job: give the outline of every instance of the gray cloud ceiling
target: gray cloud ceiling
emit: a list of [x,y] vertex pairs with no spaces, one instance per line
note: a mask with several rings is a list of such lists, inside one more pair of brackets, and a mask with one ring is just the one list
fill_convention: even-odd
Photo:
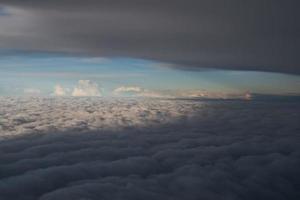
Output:
[[125,56],[163,61],[176,64],[183,69],[199,68],[204,67],[225,69],[270,71],[300,74],[300,33],[300,13],[298,9],[300,5],[299,1],[295,0],[207,0],[131,0],[124,1],[108,0],[0,0],[0,21],[0,49],[15,49],[31,51],[49,51],[81,54],[91,56]]

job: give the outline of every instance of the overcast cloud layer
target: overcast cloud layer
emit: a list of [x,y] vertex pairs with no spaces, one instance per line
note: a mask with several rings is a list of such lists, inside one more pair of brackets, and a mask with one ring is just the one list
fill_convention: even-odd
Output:
[[[45,99],[31,98],[11,99],[1,102],[1,126],[7,126],[0,133],[16,134],[12,129],[17,128],[19,137],[1,140],[0,145],[0,199],[11,200],[59,200],[63,199],[82,200],[116,199],[129,200],[149,199],[154,200],[216,200],[267,200],[298,200],[300,196],[299,188],[300,182],[300,148],[299,125],[300,111],[299,102],[253,101],[204,101],[178,100],[153,100],[103,101],[98,102],[85,98]],[[52,128],[44,128],[42,132],[36,130],[47,126]],[[82,126],[86,132],[82,132]],[[71,123],[75,124],[68,128]],[[57,109],[52,110],[57,105]]]
[[173,63],[184,69],[188,69],[192,67],[208,67],[228,69],[273,71],[300,74],[300,58],[297,54],[300,50],[300,43],[299,32],[300,28],[299,0],[248,0],[244,1],[234,0],[163,0],[129,0],[125,1],[109,0],[25,0],[1,0],[0,6],[4,7],[0,11],[0,48],[45,51],[52,51],[84,54],[92,56],[119,56],[153,59]]

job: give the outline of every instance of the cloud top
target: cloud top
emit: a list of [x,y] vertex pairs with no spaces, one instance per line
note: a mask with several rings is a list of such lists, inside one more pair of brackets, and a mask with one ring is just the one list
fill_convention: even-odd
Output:
[[57,96],[65,96],[67,94],[64,88],[60,85],[56,85],[54,89],[54,95]]
[[[83,131],[108,130],[116,130],[130,128],[142,128],[148,126],[155,126],[172,123],[178,120],[188,118],[193,116],[193,110],[202,105],[191,105],[186,102],[149,99],[130,98],[126,100],[122,98],[106,98],[90,97],[75,98],[67,96],[63,98],[58,98],[54,97],[50,98],[34,97],[21,98],[21,102],[16,98],[10,98],[0,97],[1,101],[1,108],[0,113],[5,113],[5,117],[2,118],[0,122],[1,127],[0,138],[4,136],[21,135],[27,133],[36,133],[56,131],[72,131],[79,132]],[[9,105],[22,104],[15,109]]]
[[[300,161],[299,131],[300,106],[299,102],[253,101],[197,101],[191,100],[125,99],[105,100],[98,98],[31,98],[0,98],[0,135],[10,134],[10,139],[0,140],[0,199],[10,200],[27,199],[25,200],[87,199],[91,200],[106,199],[192,200],[201,199],[250,200],[281,199],[298,200],[300,195],[298,187],[300,179],[299,167]],[[18,137],[12,137],[18,133]]]
[[79,80],[78,83],[78,85],[73,89],[72,96],[78,97],[87,96],[101,96],[100,90],[99,89],[97,83],[95,83],[89,80]]
[[55,86],[53,94],[55,96],[64,96],[83,97],[98,97],[102,96],[98,84],[89,80],[79,80],[77,84],[73,89],[71,92],[69,88],[65,88],[59,84]]

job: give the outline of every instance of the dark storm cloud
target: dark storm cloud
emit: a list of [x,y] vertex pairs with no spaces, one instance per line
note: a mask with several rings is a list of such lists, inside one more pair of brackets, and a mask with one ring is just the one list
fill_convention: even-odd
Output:
[[0,199],[11,200],[52,200],[71,199],[78,200],[119,199],[195,200],[199,199],[208,200],[220,199],[225,200],[251,200],[280,199],[298,200],[300,196],[299,188],[300,180],[299,164],[300,166],[299,126],[300,108],[298,102],[228,101],[209,101],[205,103],[194,101],[186,101],[191,104],[202,105],[192,120],[181,120],[176,124],[163,126],[149,127],[142,130],[135,128],[119,131],[104,131],[80,133],[76,131],[70,131],[66,133],[54,133],[50,131],[42,134],[25,135],[1,141],[0,146]]
[[[206,67],[230,69],[275,71],[300,74],[300,57],[296,54],[300,51],[299,24],[298,19],[300,15],[298,11],[299,2],[295,0],[252,0],[246,1],[232,0],[228,1],[222,0],[167,0],[163,1],[155,0],[131,0],[127,1],[89,0],[85,1],[73,0],[28,0],[24,1],[18,0],[1,0],[2,6],[7,6],[11,14],[10,18],[0,19],[0,48],[51,51],[85,54],[92,56],[126,56],[159,60],[173,63],[179,66],[186,65],[197,67]],[[190,69],[190,67],[180,67],[184,69]]]

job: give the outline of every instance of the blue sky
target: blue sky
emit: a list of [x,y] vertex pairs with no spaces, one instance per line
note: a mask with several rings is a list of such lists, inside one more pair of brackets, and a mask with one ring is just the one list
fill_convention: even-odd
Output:
[[203,90],[211,92],[242,93],[249,91],[255,93],[278,94],[300,93],[300,77],[295,75],[282,74],[278,73],[260,72],[220,70],[183,70],[176,68],[170,64],[154,61],[129,58],[107,58],[75,57],[67,55],[40,53],[17,53],[2,54],[0,61],[0,96],[17,95],[23,95],[28,91],[39,91],[40,95],[49,95],[53,94],[54,88],[58,84],[65,88],[71,89],[75,87],[79,80],[89,80],[98,84],[102,94],[106,96],[112,95],[112,91],[116,88],[123,86],[135,86],[151,90]]

